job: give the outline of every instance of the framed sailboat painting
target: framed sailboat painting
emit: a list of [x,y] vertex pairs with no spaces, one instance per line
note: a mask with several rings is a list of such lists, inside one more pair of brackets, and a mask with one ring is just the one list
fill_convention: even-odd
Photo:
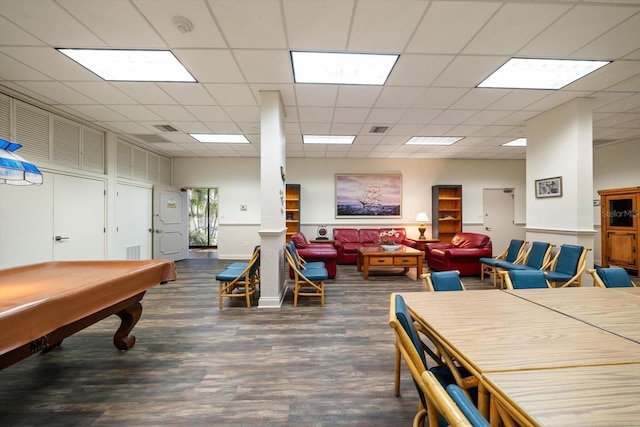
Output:
[[371,217],[382,217],[397,218],[401,217],[402,195],[402,174],[335,174],[336,218]]

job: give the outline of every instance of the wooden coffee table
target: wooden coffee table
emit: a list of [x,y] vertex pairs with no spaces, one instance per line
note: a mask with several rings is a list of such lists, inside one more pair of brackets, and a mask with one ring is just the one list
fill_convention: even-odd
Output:
[[363,271],[363,278],[368,280],[370,267],[381,268],[394,268],[403,267],[407,272],[409,268],[416,268],[416,280],[422,274],[424,257],[424,252],[419,250],[402,245],[400,245],[400,248],[394,251],[385,251],[379,246],[358,248],[357,253],[357,271]]

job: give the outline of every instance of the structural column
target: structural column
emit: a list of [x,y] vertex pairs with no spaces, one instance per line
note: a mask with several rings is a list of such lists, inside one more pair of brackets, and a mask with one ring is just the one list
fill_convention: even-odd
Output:
[[[527,225],[526,229],[528,241],[547,241],[558,246],[564,243],[581,245],[592,249],[595,235],[592,203],[593,193],[593,173],[592,100],[588,98],[577,98],[528,120],[526,127],[527,143],[526,162],[526,211]],[[535,189],[535,180],[560,177],[562,185],[561,195],[548,197],[537,197]],[[587,268],[593,267],[593,251],[588,253]],[[589,275],[584,274],[583,284],[592,284]]]
[[286,291],[286,277],[284,273],[284,260],[283,249],[285,242],[286,232],[284,206],[285,201],[285,182],[280,170],[285,171],[285,150],[284,111],[279,91],[261,91],[261,169],[260,173],[261,181],[261,224],[259,233],[261,237],[261,292],[259,302],[259,307],[280,307]]

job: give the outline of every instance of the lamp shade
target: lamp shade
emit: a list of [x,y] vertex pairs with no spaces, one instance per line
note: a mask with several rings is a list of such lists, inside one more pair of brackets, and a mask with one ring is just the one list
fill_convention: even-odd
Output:
[[430,221],[426,213],[424,212],[419,212],[416,217],[416,222],[421,222],[421,223]]
[[14,152],[23,146],[17,143],[12,143],[0,138],[0,184],[5,183],[11,185],[38,185],[42,184],[43,180],[42,174],[36,166],[28,162]]

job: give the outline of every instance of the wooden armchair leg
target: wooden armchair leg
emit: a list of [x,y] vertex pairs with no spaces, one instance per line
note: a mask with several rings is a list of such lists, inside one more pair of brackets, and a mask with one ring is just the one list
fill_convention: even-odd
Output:
[[400,373],[401,353],[396,340],[396,344],[395,346],[396,350],[395,355],[395,377],[394,390],[395,396],[400,396]]

